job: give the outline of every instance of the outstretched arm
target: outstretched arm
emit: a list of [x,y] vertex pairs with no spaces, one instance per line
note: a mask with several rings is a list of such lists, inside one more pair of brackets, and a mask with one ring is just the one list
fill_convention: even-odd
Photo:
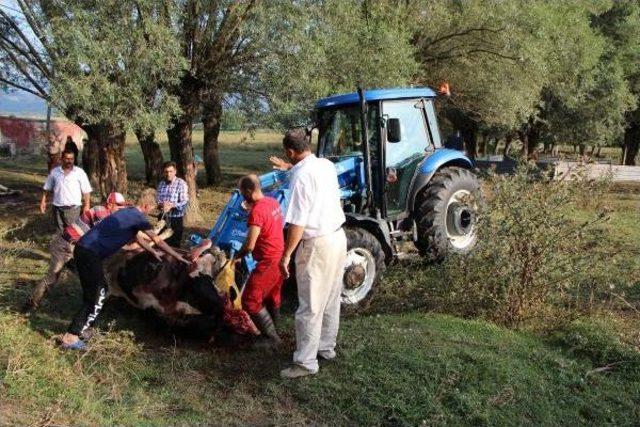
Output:
[[286,171],[292,168],[293,166],[292,164],[276,156],[270,156],[268,160],[272,163],[273,169],[284,171]]
[[163,240],[155,234],[155,232],[151,229],[149,230],[145,230],[144,233],[148,235],[151,239],[157,246],[159,248],[170,255],[177,260],[186,264],[190,264],[191,263],[179,254],[170,246]]

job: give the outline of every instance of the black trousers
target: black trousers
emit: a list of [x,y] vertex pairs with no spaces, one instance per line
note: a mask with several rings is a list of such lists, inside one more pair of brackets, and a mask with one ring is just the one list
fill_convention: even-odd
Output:
[[165,240],[167,244],[173,247],[180,247],[182,241],[182,237],[184,229],[183,221],[183,217],[167,217],[167,226],[171,228],[173,232],[172,236]]
[[104,274],[102,260],[99,256],[92,251],[76,244],[74,252],[74,257],[82,288],[82,308],[76,313],[68,330],[69,333],[79,336],[94,323],[102,308],[107,295],[107,283]]

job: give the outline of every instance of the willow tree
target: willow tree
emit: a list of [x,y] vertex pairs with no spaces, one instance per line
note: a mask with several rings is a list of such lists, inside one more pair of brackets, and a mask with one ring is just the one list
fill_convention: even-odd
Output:
[[367,88],[396,87],[411,84],[419,69],[415,56],[415,49],[411,42],[413,34],[411,27],[407,25],[406,5],[404,1],[372,1],[359,0],[347,2],[338,0],[317,1],[309,0],[294,3],[300,7],[292,20],[281,21],[280,25],[287,28],[278,42],[278,47],[269,53],[261,78],[269,108],[269,116],[273,127],[286,127],[303,123],[309,120],[309,114],[317,99],[332,94],[355,91],[357,85]]
[[[48,101],[72,120],[85,129],[89,138],[85,151],[83,162],[103,196],[114,189],[126,193],[127,185],[125,150],[126,131],[165,125],[178,110],[176,100],[163,89],[179,77],[183,64],[174,35],[161,19],[161,3],[150,0],[16,0],[22,15],[0,10],[0,25],[9,31],[4,31],[0,42],[0,54],[3,65],[0,69],[0,80],[6,84],[32,93]],[[157,88],[150,97],[149,84]]]
[[450,116],[471,142],[471,150],[474,151],[475,135],[480,126],[504,130],[520,137],[525,155],[534,149],[545,124],[540,118],[549,94],[567,106],[578,107],[595,88],[593,83],[599,79],[598,71],[608,68],[599,64],[605,52],[606,40],[591,24],[592,17],[607,7],[603,2],[586,2],[575,0],[561,2],[543,1],[532,2],[521,0],[506,2],[486,2],[480,1],[456,2],[442,1],[411,1],[412,15],[419,18],[413,21],[415,32],[414,40],[421,65],[420,81],[430,84],[437,84],[442,81],[450,82],[453,94],[445,107],[458,113]]
[[624,130],[622,141],[622,163],[626,165],[635,165],[637,156],[640,151],[640,104],[637,100],[640,96],[640,4],[634,0],[622,0],[613,2],[608,10],[594,17],[594,26],[606,36],[608,43],[608,56],[612,62],[618,63],[622,71],[622,76],[635,101],[633,107],[626,112]]

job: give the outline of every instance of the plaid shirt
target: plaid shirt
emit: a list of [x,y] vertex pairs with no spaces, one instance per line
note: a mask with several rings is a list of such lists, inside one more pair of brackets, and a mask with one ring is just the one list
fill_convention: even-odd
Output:
[[167,183],[166,180],[161,180],[157,189],[157,201],[159,205],[166,201],[173,203],[176,206],[168,212],[166,216],[173,217],[180,217],[184,216],[187,204],[188,204],[188,188],[187,184],[183,179],[176,177],[171,183]]

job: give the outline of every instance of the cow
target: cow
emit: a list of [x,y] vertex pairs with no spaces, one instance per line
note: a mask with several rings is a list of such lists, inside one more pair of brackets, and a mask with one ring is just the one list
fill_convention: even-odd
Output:
[[109,287],[109,296],[124,298],[130,305],[142,310],[153,310],[172,327],[186,331],[191,335],[211,338],[222,335],[226,332],[223,319],[225,301],[215,288],[214,279],[227,261],[224,252],[216,248],[212,248],[196,260],[195,264],[190,267],[166,255],[161,262],[148,252],[132,251],[123,250],[111,257],[105,265],[106,276]]

